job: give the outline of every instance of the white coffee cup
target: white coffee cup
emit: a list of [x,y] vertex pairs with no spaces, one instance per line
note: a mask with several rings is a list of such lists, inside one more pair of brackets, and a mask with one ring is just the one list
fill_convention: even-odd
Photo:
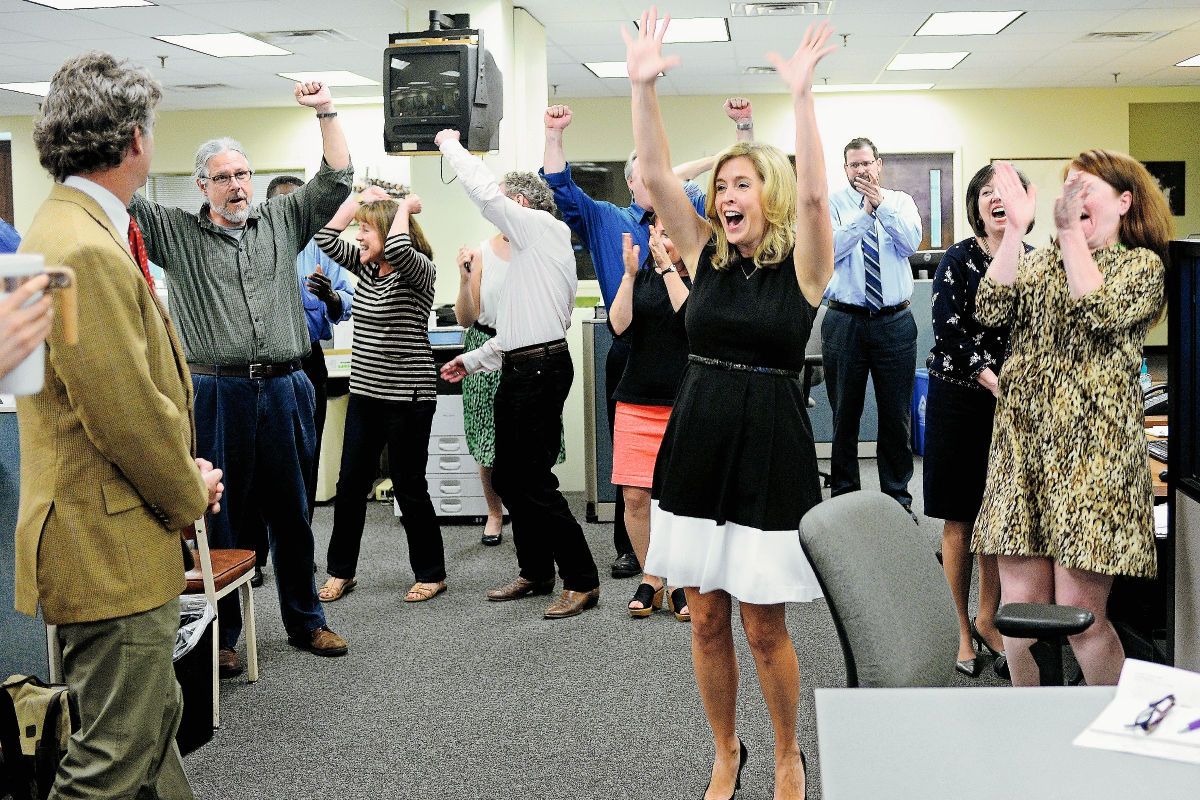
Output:
[[[8,374],[0,378],[0,392],[19,396],[36,394],[43,389],[45,348],[44,343],[39,343],[30,354]],[[0,254],[0,302],[27,280],[45,271],[43,255],[38,254]],[[26,304],[26,308],[40,299],[42,292],[36,292]]]

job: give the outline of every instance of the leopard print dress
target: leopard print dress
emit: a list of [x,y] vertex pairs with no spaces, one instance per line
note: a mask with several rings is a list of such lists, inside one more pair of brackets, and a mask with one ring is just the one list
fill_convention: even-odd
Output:
[[1104,280],[1102,287],[1076,300],[1071,298],[1060,251],[1055,245],[1022,256],[1014,286],[1001,286],[985,276],[978,287],[976,318],[987,327],[1012,323],[1011,352],[1002,371],[984,500],[973,530],[972,549],[976,553],[1049,557],[1062,566],[1105,574],[1150,578],[1156,575],[1152,489],[1138,376],[1145,337],[1165,304],[1165,266],[1153,251],[1115,246],[1093,253]]

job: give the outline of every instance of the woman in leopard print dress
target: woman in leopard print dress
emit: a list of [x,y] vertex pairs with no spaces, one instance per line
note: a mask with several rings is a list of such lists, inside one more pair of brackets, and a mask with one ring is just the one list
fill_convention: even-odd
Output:
[[[977,293],[977,318],[987,326],[1011,324],[1011,352],[1000,378],[1000,390],[984,500],[975,524],[972,550],[997,556],[1004,602],[1060,603],[1091,610],[1096,621],[1088,630],[1069,639],[1089,685],[1116,684],[1125,656],[1105,610],[1114,575],[1152,577],[1156,574],[1151,487],[1138,376],[1146,333],[1164,309],[1167,247],[1173,228],[1170,212],[1152,177],[1138,161],[1120,153],[1092,150],[1073,160],[1054,210],[1057,243],[1021,257],[1020,236],[1033,218],[1036,189],[1025,191],[1010,164],[997,163],[996,182],[1008,216],[1004,239]],[[1037,685],[1040,673],[1028,649],[1033,640],[1004,638],[1014,685]]]

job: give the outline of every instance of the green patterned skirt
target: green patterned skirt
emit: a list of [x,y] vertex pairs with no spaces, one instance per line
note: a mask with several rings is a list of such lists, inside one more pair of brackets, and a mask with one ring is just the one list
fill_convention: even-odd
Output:
[[[465,376],[462,383],[465,432],[469,451],[478,464],[483,467],[492,467],[495,459],[495,436],[494,401],[501,377],[501,370],[491,372],[481,372]],[[464,353],[480,348],[492,337],[472,325],[466,329],[464,341]],[[560,426],[560,449],[556,464],[566,461],[565,435]]]

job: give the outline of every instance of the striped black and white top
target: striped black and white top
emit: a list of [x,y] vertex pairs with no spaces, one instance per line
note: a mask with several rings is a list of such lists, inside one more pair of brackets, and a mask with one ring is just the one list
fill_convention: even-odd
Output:
[[434,296],[435,266],[431,260],[414,248],[408,234],[389,235],[384,246],[384,257],[394,270],[380,277],[378,264],[361,264],[359,248],[339,238],[339,231],[325,227],[314,236],[318,246],[337,263],[353,272],[359,279],[355,292],[354,331],[350,384],[351,393],[379,399],[397,401],[436,400],[436,372],[428,332],[429,316]]

